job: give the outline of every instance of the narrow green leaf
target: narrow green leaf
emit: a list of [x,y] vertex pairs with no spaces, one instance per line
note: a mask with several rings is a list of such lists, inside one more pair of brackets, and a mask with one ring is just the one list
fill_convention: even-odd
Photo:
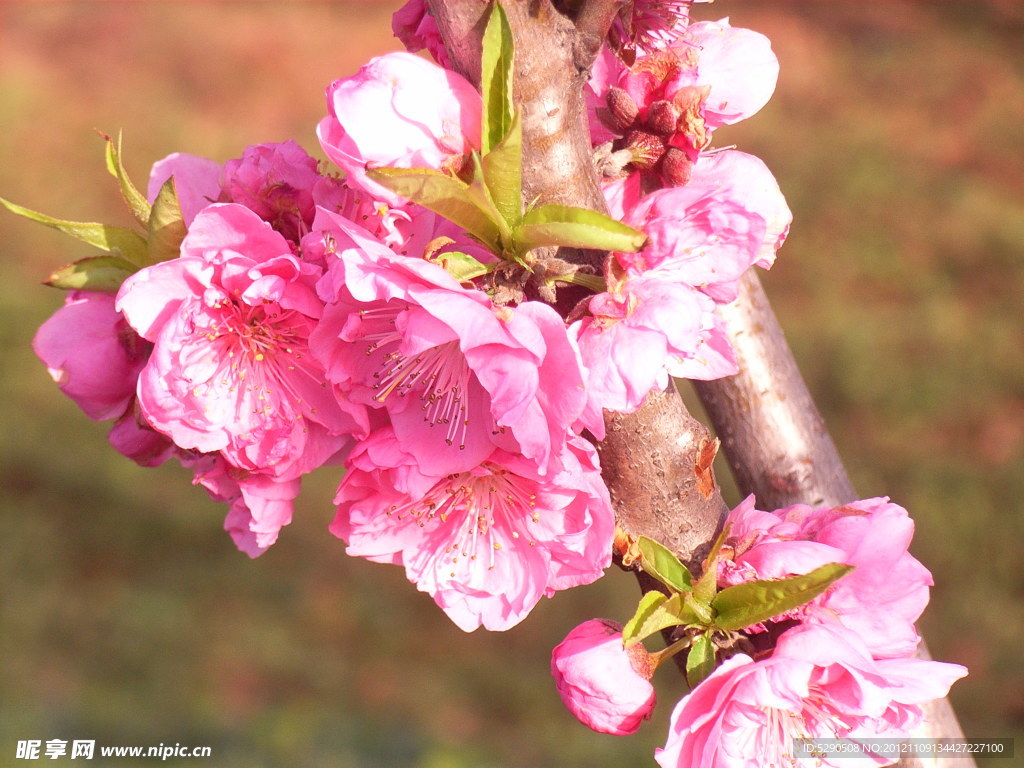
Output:
[[44,283],[49,286],[65,290],[81,290],[108,293],[116,293],[125,279],[137,270],[137,266],[120,257],[109,255],[87,257],[56,270]]
[[503,139],[482,157],[482,167],[483,179],[489,191],[495,206],[510,229],[519,224],[523,216],[522,203],[522,133],[520,112],[516,110],[511,125]]
[[691,689],[695,687],[709,675],[715,669],[715,647],[708,634],[704,634],[697,637],[691,645],[686,662],[686,671],[687,681]]
[[121,135],[119,134],[115,145],[113,138],[105,134],[101,134],[106,142],[106,163],[108,171],[118,180],[123,198],[132,214],[140,224],[147,227],[150,215],[151,207],[144,195],[142,195],[129,178],[123,165],[121,147]]
[[853,566],[835,563],[822,566],[807,574],[776,580],[758,580],[722,589],[711,603],[717,613],[714,620],[715,627],[725,630],[738,630],[765,621],[808,602],[820,594],[835,581],[853,570]]
[[483,101],[481,142],[483,155],[487,154],[503,140],[512,125],[514,107],[513,102],[514,41],[506,13],[500,3],[494,0],[482,40],[481,71],[481,88]]
[[0,197],[0,203],[15,214],[65,233],[72,237],[109,253],[117,253],[133,263],[140,265],[145,264],[146,242],[141,235],[128,229],[91,222],[77,222],[57,219],[15,204]]
[[644,594],[634,615],[623,629],[624,646],[629,647],[664,629],[690,623],[684,615],[685,611],[679,593],[669,597],[656,590]]
[[485,265],[472,256],[462,252],[445,252],[430,261],[435,261],[459,282],[466,282],[493,271],[494,265]]
[[496,252],[504,256],[510,242],[511,230],[509,225],[498,206],[485,180],[485,174],[482,159],[479,153],[474,152],[471,156],[473,165],[473,174],[467,190],[468,199],[484,212],[488,217],[498,228],[500,249]]
[[163,184],[154,201],[148,223],[149,233],[148,243],[150,263],[158,263],[179,257],[181,243],[187,231],[176,192],[173,176]]
[[637,252],[646,240],[646,235],[605,215],[589,209],[551,204],[532,209],[524,216],[521,225],[512,232],[514,241],[523,251],[542,246],[564,246],[624,252]]
[[427,169],[379,168],[367,170],[368,177],[386,188],[435,212],[463,228],[482,243],[498,253],[500,249],[499,225],[494,219],[495,214],[480,205],[478,201],[471,198],[469,184],[439,171]]
[[704,627],[709,627],[712,623],[714,615],[710,605],[695,598],[693,593],[681,593],[682,599],[682,608],[680,612],[680,618],[688,625],[696,625]]
[[689,571],[671,551],[655,540],[645,536],[640,536],[638,540],[638,547],[641,554],[640,564],[643,570],[676,592],[687,592],[691,590],[692,577]]
[[708,556],[705,560],[702,575],[693,586],[694,597],[702,604],[709,605],[717,593],[717,561],[720,555],[725,541],[729,532],[729,526],[725,526],[713,542]]

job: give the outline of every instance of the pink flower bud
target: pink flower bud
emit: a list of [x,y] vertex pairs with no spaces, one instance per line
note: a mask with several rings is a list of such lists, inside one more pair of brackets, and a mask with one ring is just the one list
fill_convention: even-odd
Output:
[[460,165],[466,153],[480,146],[480,119],[482,104],[480,95],[466,79],[410,53],[396,52],[372,59],[356,75],[336,81],[329,87],[327,95],[329,114],[319,124],[318,135],[325,153],[357,183],[389,202],[398,202],[395,196],[365,178],[366,167],[441,168]]
[[583,723],[595,731],[615,735],[628,735],[636,732],[643,721],[649,718],[656,701],[655,690],[649,681],[653,672],[648,653],[640,643],[628,649],[623,646],[622,625],[605,619],[592,619],[578,626],[553,650],[551,668],[560,695],[567,708]]

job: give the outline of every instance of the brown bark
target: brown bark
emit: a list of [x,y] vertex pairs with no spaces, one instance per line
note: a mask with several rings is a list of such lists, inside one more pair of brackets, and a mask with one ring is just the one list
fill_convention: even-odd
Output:
[[[751,271],[743,278],[739,300],[721,310],[731,343],[736,351],[740,374],[712,382],[695,382],[695,386],[717,432],[741,492],[756,494],[759,509],[776,509],[796,503],[834,506],[856,500],[856,494],[820,415],[810,395],[757,276]],[[943,698],[924,705],[925,722],[910,736],[920,738],[963,738],[963,733],[948,699]],[[974,768],[974,760],[959,755],[955,758],[906,759],[899,762],[901,768]],[[923,639],[917,653],[919,658],[931,658]]]

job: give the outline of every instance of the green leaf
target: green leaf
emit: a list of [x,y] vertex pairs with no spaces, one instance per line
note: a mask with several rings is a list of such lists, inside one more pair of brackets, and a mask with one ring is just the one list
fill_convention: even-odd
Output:
[[641,554],[640,564],[643,570],[662,583],[676,592],[687,592],[691,590],[692,577],[689,571],[671,551],[655,540],[645,536],[640,536],[638,540],[638,547]]
[[467,282],[475,278],[493,271],[494,265],[485,265],[472,256],[462,252],[446,252],[440,254],[435,258],[431,260],[436,262],[457,280],[461,282]]
[[459,179],[431,169],[387,168],[368,169],[367,174],[369,178],[390,190],[437,213],[461,227],[498,254],[501,246],[499,225],[494,219],[495,214],[480,205],[479,201],[471,198],[469,185]]
[[564,246],[624,252],[637,252],[646,240],[646,235],[605,215],[589,209],[552,204],[547,204],[531,210],[523,217],[522,224],[513,231],[513,240],[523,252],[542,246]]
[[481,88],[483,101],[481,138],[483,155],[487,154],[502,141],[508,133],[513,121],[513,89],[514,41],[506,13],[500,3],[495,0],[491,10],[482,40],[481,71]]
[[644,594],[634,615],[624,627],[623,632],[623,639],[626,647],[636,644],[645,638],[666,628],[686,623],[678,616],[683,606],[678,594],[669,597],[658,591],[653,590]]
[[706,603],[697,600],[692,593],[682,593],[682,608],[680,612],[680,617],[685,624],[706,627],[711,626],[714,614],[710,606]]
[[148,222],[149,235],[148,242],[150,263],[157,263],[177,258],[180,254],[181,243],[187,231],[176,192],[172,176],[163,185],[155,198]]
[[485,181],[485,174],[482,159],[478,153],[474,152],[471,156],[473,165],[473,175],[467,189],[468,199],[487,215],[488,219],[494,223],[498,229],[498,238],[500,245],[498,253],[504,256],[510,255],[514,258],[516,254],[505,254],[510,241],[511,230],[507,221],[499,209],[490,189]]
[[678,594],[669,597],[655,590],[651,590],[642,597],[636,611],[623,629],[623,641],[627,648],[654,634],[666,629],[690,623],[688,611],[683,607],[683,603]]
[[520,113],[517,109],[513,117],[512,123],[506,135],[493,149],[481,158],[483,178],[495,206],[509,228],[515,227],[522,220],[522,134]]
[[708,633],[697,637],[691,645],[686,662],[686,673],[687,681],[691,689],[695,687],[709,675],[715,669],[715,647]]
[[118,180],[122,196],[133,216],[144,226],[148,224],[151,208],[148,202],[131,181],[122,163],[121,146],[121,135],[119,134],[115,145],[113,138],[105,134],[101,134],[106,142],[106,163],[108,171]]
[[710,548],[708,557],[705,559],[703,571],[700,577],[693,587],[693,594],[697,601],[704,605],[710,605],[717,592],[717,561],[720,555],[730,527],[726,525],[718,535]]
[[65,233],[76,239],[98,248],[111,254],[117,253],[133,263],[141,266],[145,263],[146,241],[141,235],[128,229],[91,222],[77,222],[57,219],[15,204],[0,197],[0,203],[15,214]]
[[822,566],[807,574],[776,580],[758,580],[722,589],[711,603],[716,612],[714,626],[724,630],[738,630],[765,621],[808,602],[820,594],[835,581],[853,570],[853,566],[835,563]]
[[107,255],[87,257],[56,270],[44,283],[49,286],[65,290],[81,290],[105,293],[116,293],[125,279],[137,270],[137,266],[118,256]]

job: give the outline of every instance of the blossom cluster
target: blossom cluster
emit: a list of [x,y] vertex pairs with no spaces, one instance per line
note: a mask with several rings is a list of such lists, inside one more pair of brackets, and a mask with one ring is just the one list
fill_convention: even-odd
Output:
[[[755,768],[764,764],[780,766],[844,766],[851,760],[840,755],[802,756],[793,752],[797,739],[889,739],[906,737],[923,721],[923,703],[945,696],[953,682],[967,673],[962,666],[914,657],[920,639],[914,624],[928,602],[931,573],[907,551],[914,529],[906,510],[882,497],[832,508],[797,505],[772,512],[757,511],[750,496],[730,513],[725,522],[727,534],[716,558],[708,559],[720,588],[811,573],[822,565],[839,562],[854,568],[809,602],[737,631],[718,634],[717,667],[676,704],[671,716],[668,740],[655,759],[664,768],[701,765],[711,768]],[[603,733],[634,733],[655,707],[655,695],[639,698],[636,691],[650,689],[651,663],[629,666],[629,660],[647,656],[641,645],[624,647],[621,625],[594,640],[593,620],[577,627],[553,653],[552,668],[563,701],[582,722]],[[887,765],[896,760],[877,755],[870,764]]]
[[[114,420],[108,439],[117,450],[145,467],[178,460],[213,499],[228,505],[224,526],[239,549],[254,558],[272,546],[291,518],[303,476],[323,466],[343,466],[331,529],[352,555],[399,566],[460,628],[502,630],[521,622],[542,597],[598,579],[611,561],[615,521],[593,441],[604,438],[604,412],[633,412],[673,378],[713,379],[736,373],[736,362],[717,309],[735,300],[745,270],[771,267],[788,233],[791,214],[770,170],[754,155],[714,145],[716,131],[759,112],[774,92],[779,67],[766,37],[721,21],[691,21],[688,0],[635,0],[622,6],[584,89],[595,165],[617,242],[597,270],[553,274],[526,249],[508,250],[517,237],[486,237],[490,219],[478,229],[481,197],[519,227],[535,209],[517,213],[523,190],[487,190],[489,102],[449,64],[439,31],[423,0],[411,0],[394,15],[393,31],[409,50],[378,57],[328,86],[326,112],[316,129],[325,164],[292,141],[253,145],[226,163],[177,152],[153,164],[145,196],[130,183],[113,148],[107,162],[147,235],[122,233],[105,256],[77,263],[53,284],[71,289],[64,305],[38,331],[33,346],[62,390],[94,420]],[[758,512],[750,498],[731,513],[723,545],[708,562],[703,592],[814,574],[829,563],[855,566],[809,600],[743,626],[715,625],[713,603],[674,603],[675,644],[659,656],[623,642],[623,626],[599,619],[577,627],[554,651],[551,668],[564,702],[590,728],[621,735],[637,730],[656,703],[650,678],[659,661],[688,646],[694,689],[675,706],[667,743],[655,756],[663,768],[796,764],[788,750],[794,737],[893,736],[907,733],[922,717],[921,703],[944,694],[963,668],[912,658],[919,641],[914,623],[927,603],[931,574],[906,551],[913,525],[903,509],[881,498],[830,508]],[[557,286],[572,283],[574,307],[559,299]],[[103,228],[93,244],[107,245],[113,230]],[[437,64],[413,54],[425,48]]]
[[[462,628],[506,629],[522,620],[541,597],[597,579],[610,562],[614,519],[596,451],[586,437],[604,437],[603,410],[631,412],[672,377],[711,378],[735,373],[735,362],[714,308],[735,298],[739,275],[752,265],[770,266],[790,221],[785,201],[763,162],[735,150],[709,151],[712,130],[756,112],[772,94],[776,64],[764,37],[720,23],[678,24],[658,37],[661,47],[628,66],[607,50],[588,85],[593,142],[612,216],[647,236],[641,251],[610,253],[595,291],[566,317],[542,290],[503,291],[498,278],[517,266],[460,226],[370,178],[374,168],[410,168],[462,175],[481,146],[482,97],[467,80],[449,68],[423,3],[415,0],[395,15],[396,34],[412,48],[430,46],[440,65],[403,51],[380,56],[327,88],[327,113],[316,128],[322,149],[335,168],[321,164],[293,141],[254,145],[226,164],[179,152],[154,164],[145,198],[153,205],[171,180],[184,232],[176,253],[133,269],[114,294],[79,289],[39,331],[34,348],[62,389],[93,419],[115,419],[109,442],[145,467],[177,458],[214,499],[230,505],[224,525],[240,549],[254,558],[271,546],[291,519],[302,476],[324,465],[345,465],[331,530],[353,555],[396,564]],[[467,258],[481,268],[469,276],[448,267]],[[754,63],[757,77],[733,76]]]

